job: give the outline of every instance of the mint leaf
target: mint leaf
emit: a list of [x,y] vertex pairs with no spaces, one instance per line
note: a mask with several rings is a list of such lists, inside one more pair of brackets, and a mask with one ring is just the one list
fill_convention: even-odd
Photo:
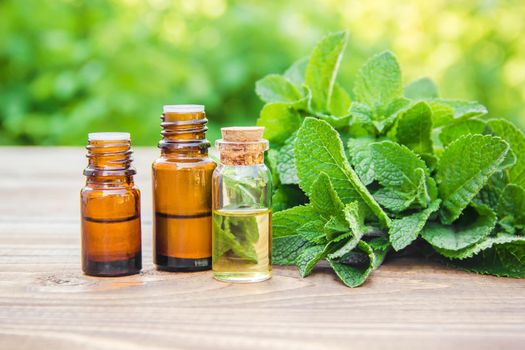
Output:
[[504,159],[508,152],[509,148],[508,144],[499,137],[478,135],[465,135],[450,144],[445,150],[442,155],[438,165],[437,176],[440,195],[443,201],[440,215],[442,223],[449,224],[456,220],[464,209],[481,189],[488,179],[498,168]]
[[430,216],[439,209],[440,200],[436,200],[429,205],[428,208],[420,212],[409,215],[392,221],[389,231],[389,239],[394,250],[398,251],[405,248],[415,240],[416,240]]
[[309,59],[308,57],[303,57],[295,62],[285,71],[284,76],[290,81],[298,88],[301,89],[304,83],[304,78]]
[[453,261],[454,264],[467,270],[483,274],[490,274],[498,276],[521,278],[525,278],[525,237],[502,234],[494,238],[490,237],[486,239],[481,243],[477,245],[476,249],[471,249],[468,255],[475,255],[471,258],[460,261]]
[[354,168],[360,179],[364,185],[370,185],[374,180],[374,175],[373,162],[371,156],[370,148],[370,144],[376,142],[376,138],[366,137],[360,138],[350,138],[347,143],[348,149],[348,153],[350,162]]
[[396,99],[387,105],[379,107],[373,111],[371,118],[372,118],[372,123],[376,129],[379,134],[384,133],[389,130],[396,120],[398,116],[401,112],[405,111],[410,104],[410,100],[403,97]]
[[276,264],[285,265],[291,265],[295,264],[298,257],[304,249],[314,245],[303,237],[297,232],[300,227],[310,222],[318,219],[318,216],[311,205],[295,207],[281,211],[272,215],[272,262]]
[[298,88],[291,82],[281,75],[271,74],[256,82],[256,88],[255,90],[260,99],[267,103],[278,102],[294,102],[302,98],[302,95]]
[[365,282],[369,274],[374,268],[374,262],[376,259],[373,250],[368,244],[361,240],[353,252],[340,259],[327,259],[331,267],[344,284],[351,288],[359,286]]
[[328,110],[330,114],[336,117],[341,117],[349,115],[349,111],[351,103],[351,99],[346,91],[343,87],[336,83],[335,83],[333,88],[333,92],[328,106]]
[[272,214],[272,234],[273,238],[293,235],[297,234],[297,229],[308,222],[318,219],[318,214],[314,211],[313,206],[309,205],[298,206]]
[[313,243],[317,244],[321,244],[326,243],[326,239],[325,234],[323,230],[325,223],[320,220],[315,220],[306,223],[297,230],[297,233],[306,240]]
[[374,195],[379,201],[387,207],[396,211],[400,211],[406,209],[414,200],[420,191],[420,186],[422,178],[426,185],[425,189],[430,193],[429,199],[436,198],[436,184],[429,174],[425,163],[415,154],[406,147],[390,141],[382,141],[370,145],[371,153],[376,180],[386,188],[378,190]]
[[282,184],[298,184],[299,180],[298,180],[296,168],[295,163],[294,148],[294,144],[296,137],[294,133],[293,135],[286,140],[283,145],[279,150],[276,156],[276,167],[279,177],[279,179]]
[[326,173],[322,172],[318,178],[313,184],[311,188],[311,193],[309,197],[312,205],[314,208],[326,221],[332,216],[338,216],[343,210],[344,206],[334,189]]
[[329,176],[334,189],[344,203],[348,203],[356,200],[361,201],[368,206],[382,224],[388,227],[389,219],[365,187],[360,181],[357,175],[350,166],[344,154],[342,142],[336,130],[332,128],[329,124],[323,121],[312,118],[306,118],[298,133],[294,149],[298,177],[301,188],[309,195],[312,193],[311,186],[321,172],[325,172]]
[[421,234],[423,238],[442,254],[448,257],[452,256],[446,251],[458,251],[468,247],[482,240],[490,234],[494,228],[496,223],[496,215],[492,210],[484,206],[475,208],[478,212],[476,219],[466,218],[451,226],[447,226],[436,223],[431,223],[425,227]]
[[257,121],[257,126],[265,126],[264,137],[273,143],[281,144],[295,131],[300,127],[302,118],[298,112],[287,103],[279,102],[275,102],[266,104],[261,111],[259,119]]
[[331,104],[332,96],[337,73],[349,35],[345,32],[339,32],[327,36],[320,41],[314,49],[310,57],[305,74],[305,84],[310,88],[312,95],[312,109],[319,112],[325,112]]
[[214,215],[213,220],[215,240],[214,248],[215,252],[214,257],[219,258],[229,252],[239,258],[244,259],[252,263],[257,263],[257,254],[254,245],[259,238],[259,234],[255,218],[251,217],[246,218],[224,217],[218,215]]
[[309,275],[315,266],[324,256],[325,248],[323,245],[315,245],[317,246],[308,247],[298,256],[296,264],[299,270],[301,277],[305,277]]
[[332,253],[328,255],[329,258],[334,259],[339,258],[343,256],[351,251],[356,247],[358,243],[367,231],[367,229],[364,223],[364,213],[360,206],[358,202],[353,202],[348,204],[344,208],[344,214],[345,220],[348,224],[351,231],[352,237],[341,247]]
[[398,117],[395,136],[398,142],[406,146],[418,154],[433,153],[433,147],[431,138],[432,124],[432,113],[426,102],[418,102],[402,113]]
[[416,197],[416,193],[408,193],[402,192],[392,188],[384,187],[377,190],[373,195],[376,200],[380,205],[389,210],[393,212],[401,212],[411,206],[414,201]]
[[454,124],[444,127],[439,135],[440,140],[444,146],[447,146],[454,141],[464,135],[471,134],[483,134],[486,128],[486,124],[482,121],[477,119],[470,119]]
[[272,263],[280,265],[294,265],[298,257],[302,252],[305,249],[313,245],[313,244],[306,240],[301,236],[297,234],[292,235],[279,237],[274,237],[272,240]]
[[516,127],[511,123],[505,120],[491,120],[487,123],[493,133],[508,142],[512,151],[517,158],[514,166],[506,170],[509,181],[525,188],[525,135]]
[[306,203],[307,199],[302,190],[295,185],[285,185],[281,184],[274,192],[272,196],[272,209],[274,213],[293,207]]
[[397,98],[402,96],[403,90],[401,79],[401,70],[395,57],[390,51],[385,51],[370,58],[360,70],[354,82],[354,94],[357,100],[366,104],[375,109],[381,106],[385,106]]
[[468,101],[448,99],[431,99],[426,101],[432,110],[433,123],[434,127],[439,127],[487,114],[487,108],[475,101]]
[[497,208],[499,219],[508,218],[508,222],[509,220],[513,226],[521,225],[521,226],[525,225],[525,190],[520,186],[513,184],[508,184],[503,190],[499,198]]
[[436,84],[429,78],[425,77],[416,80],[411,83],[405,87],[405,91],[404,93],[405,97],[412,99],[434,98],[438,98],[438,90]]

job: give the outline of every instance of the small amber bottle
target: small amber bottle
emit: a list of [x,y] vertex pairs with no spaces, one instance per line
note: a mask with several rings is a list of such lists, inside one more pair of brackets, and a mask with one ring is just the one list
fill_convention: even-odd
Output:
[[154,262],[159,269],[169,271],[195,271],[211,269],[211,177],[216,165],[208,156],[209,141],[205,137],[207,119],[202,105],[172,105],[165,106],[161,117],[162,139],[159,144],[162,156],[153,163],[154,239]]
[[132,157],[130,135],[126,133],[93,133],[88,135],[87,155],[88,165],[84,172],[87,179],[85,187],[81,191],[82,253],[82,269],[87,275],[100,276],[121,276],[139,273],[142,266],[141,251],[140,191],[134,186],[133,177],[135,170],[131,167]]

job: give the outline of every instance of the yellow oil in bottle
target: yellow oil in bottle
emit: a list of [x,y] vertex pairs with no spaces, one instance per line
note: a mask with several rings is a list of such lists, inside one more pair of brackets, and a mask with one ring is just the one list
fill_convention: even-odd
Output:
[[271,277],[271,209],[253,209],[222,209],[213,211],[213,270],[214,277],[219,280],[229,282],[254,282],[263,281]]

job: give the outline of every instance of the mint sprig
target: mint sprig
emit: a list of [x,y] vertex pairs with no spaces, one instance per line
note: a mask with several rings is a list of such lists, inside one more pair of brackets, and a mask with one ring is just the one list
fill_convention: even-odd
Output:
[[487,109],[478,102],[439,98],[437,86],[427,77],[404,86],[400,67],[394,54],[387,50],[370,58],[357,73],[352,89],[347,90],[336,81],[348,39],[347,32],[338,32],[323,38],[314,49],[311,55],[296,62],[282,75],[272,74],[256,83],[256,92],[266,104],[261,111],[257,124],[266,127],[266,136],[271,142],[269,164],[274,172],[273,261],[277,264],[296,264],[302,277],[309,275],[319,261],[325,259],[346,286],[355,287],[364,283],[372,271],[381,265],[386,256],[416,244],[426,245],[451,264],[474,272],[514,277],[525,277],[525,135],[507,120],[486,120]]

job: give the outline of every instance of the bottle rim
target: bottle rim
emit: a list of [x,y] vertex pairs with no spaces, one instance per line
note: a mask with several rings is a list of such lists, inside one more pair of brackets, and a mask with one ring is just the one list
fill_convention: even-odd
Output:
[[181,104],[179,105],[164,105],[163,108],[163,113],[202,113],[206,110],[204,105],[190,104]]

